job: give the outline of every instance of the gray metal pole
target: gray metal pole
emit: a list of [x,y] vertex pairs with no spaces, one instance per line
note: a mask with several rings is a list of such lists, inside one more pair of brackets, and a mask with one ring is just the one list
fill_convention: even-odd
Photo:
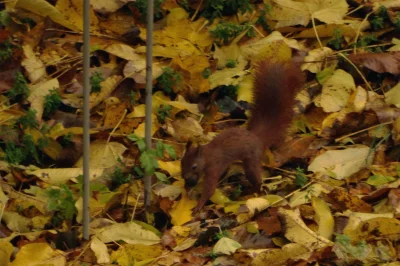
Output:
[[[153,29],[154,7],[154,0],[147,0],[147,20],[146,53],[146,107],[145,130],[146,149],[151,149],[151,141],[152,137],[151,133],[152,121],[152,57],[153,35]],[[145,202],[145,206],[147,210],[150,206],[151,186],[151,176],[144,176]]]
[[90,151],[90,90],[90,23],[90,0],[84,0],[83,13],[84,20],[83,41],[84,41],[83,48],[83,59],[84,63],[83,67],[84,79],[84,92],[83,111],[84,115],[83,130],[84,128],[83,137],[83,204],[83,238],[88,241],[89,239],[90,208],[89,204],[90,194],[90,183],[89,179],[90,175],[90,159],[89,155]]

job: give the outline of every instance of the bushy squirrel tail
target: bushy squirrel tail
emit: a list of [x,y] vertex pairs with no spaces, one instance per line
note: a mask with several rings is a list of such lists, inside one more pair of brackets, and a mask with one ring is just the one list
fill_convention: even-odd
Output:
[[284,140],[284,133],[291,123],[293,115],[293,106],[295,102],[295,98],[296,94],[303,85],[305,81],[304,76],[299,65],[290,61],[275,61],[261,60],[255,66],[253,96],[254,98],[252,110],[247,129],[257,136],[264,143],[265,149]]

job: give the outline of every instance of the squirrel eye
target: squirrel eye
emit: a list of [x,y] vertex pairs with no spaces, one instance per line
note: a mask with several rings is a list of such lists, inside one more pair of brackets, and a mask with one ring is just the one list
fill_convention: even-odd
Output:
[[193,166],[192,164],[192,168],[194,171],[197,167],[197,165],[195,163]]

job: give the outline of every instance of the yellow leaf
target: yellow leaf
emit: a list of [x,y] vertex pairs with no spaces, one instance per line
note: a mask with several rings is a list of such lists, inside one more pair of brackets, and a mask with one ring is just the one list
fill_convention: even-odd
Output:
[[91,240],[90,247],[93,252],[94,252],[97,259],[97,263],[99,264],[106,263],[110,263],[110,256],[108,253],[108,251],[107,246],[96,237],[93,237],[92,242]]
[[[63,184],[70,180],[79,176],[79,175],[83,175],[83,171],[81,167],[79,168],[53,168],[34,170],[26,170],[27,174],[36,176],[43,181],[49,184],[56,185]],[[103,175],[104,169],[102,168],[90,168],[90,180],[95,180]]]
[[39,265],[54,265],[61,266],[66,265],[66,258],[63,251],[59,250],[55,250],[46,243],[33,243],[22,246],[16,256],[15,260],[8,265],[12,266],[16,266]]
[[[139,137],[145,138],[145,122],[143,122],[135,129],[133,133]],[[152,114],[152,119],[151,132],[152,137],[155,133],[160,127],[158,120],[156,115]]]
[[31,93],[30,94],[27,100],[31,103],[31,109],[32,109],[36,111],[36,118],[39,122],[40,121],[42,120],[42,116],[43,114],[45,97],[49,94],[51,90],[55,90],[59,89],[59,84],[58,79],[52,79],[48,80],[43,82],[44,83],[37,84],[30,86]]
[[[146,82],[146,61],[144,56],[142,56],[136,60],[129,60],[123,69],[124,77],[130,77],[134,79],[136,83],[143,84],[147,83]],[[162,68],[167,66],[167,62],[153,62],[152,67],[152,79],[154,80],[158,78],[163,72]],[[139,52],[138,50],[135,51]]]
[[213,89],[219,86],[224,85],[237,85],[243,78],[244,74],[246,74],[245,68],[247,65],[247,61],[243,59],[239,59],[237,64],[236,67],[232,68],[223,68],[225,69],[215,71],[209,78],[210,85],[210,89]]
[[83,24],[82,23],[80,27],[78,27],[71,23],[65,18],[63,13],[61,12],[55,7],[46,1],[44,0],[18,0],[16,4],[15,5],[16,8],[22,8],[30,11],[38,15],[45,17],[49,17],[55,22],[61,25],[74,31],[79,31],[83,28]]
[[12,244],[8,242],[0,242],[0,265],[8,266],[10,261],[11,256],[14,250],[14,248]]
[[[22,60],[21,64],[25,69],[28,75],[29,80],[33,83],[35,83],[39,81],[44,77],[46,76],[46,71],[44,63],[38,58],[37,57],[34,52],[32,47],[28,45],[23,45],[22,47],[24,54],[25,58]],[[23,0],[26,1],[30,1],[28,0]],[[20,1],[18,3],[22,1],[20,0]]]
[[[67,135],[70,133],[71,133],[74,135],[82,135],[83,133],[83,128],[81,127],[76,127],[64,128],[62,123],[58,123],[52,128],[51,129],[48,134],[48,137],[54,139],[55,141],[58,137],[62,136]],[[90,130],[90,134],[94,134],[100,132],[97,130],[92,130],[94,129]]]
[[172,161],[165,162],[165,161],[158,160],[158,164],[160,169],[167,171],[171,176],[176,177],[181,173],[181,167],[180,160]]
[[[120,143],[116,142],[107,142],[103,140],[97,140],[92,142],[90,146],[90,168],[110,168],[115,166],[119,164],[118,159],[122,158],[122,154],[126,151],[126,147]],[[77,167],[82,167],[83,161],[81,157],[75,165]]]
[[[42,149],[44,153],[54,160],[56,160],[58,156],[62,149],[62,145],[55,140],[50,138],[47,138],[47,145],[44,147]],[[33,141],[37,146],[38,144],[40,139],[44,139],[44,136],[39,130],[35,129],[26,129],[24,134],[28,134],[32,135]]]
[[352,241],[357,242],[367,238],[368,237],[373,237],[373,236],[381,238],[387,238],[393,241],[398,241],[400,238],[400,221],[394,218],[378,217],[380,218],[375,218],[364,221],[359,224],[355,230],[348,232],[348,236],[350,237]]
[[31,219],[25,217],[15,212],[4,211],[2,218],[2,220],[8,228],[9,229],[14,232],[18,232],[25,233],[30,231],[30,227],[32,226],[32,222]]
[[[4,109],[0,108],[3,110],[0,110],[0,125],[11,125],[15,124],[15,121],[20,118],[20,117],[25,115],[25,112],[21,110]],[[5,103],[5,98],[4,101]]]
[[125,223],[115,223],[111,225],[103,227],[103,228],[96,230],[96,234],[95,234],[98,239],[104,243],[106,243],[123,240],[127,243],[131,244],[135,244],[152,245],[160,243],[160,239],[154,232],[145,229],[141,226],[134,222],[127,222]]
[[321,199],[317,197],[312,197],[312,206],[315,212],[314,218],[318,225],[318,234],[330,240],[332,236],[334,231],[334,220],[327,203]]
[[357,172],[361,169],[369,165],[374,157],[374,152],[369,150],[371,149],[367,146],[363,145],[359,145],[341,150],[330,150],[323,153],[315,158],[311,163],[308,168],[308,170],[316,173],[317,172],[320,174],[328,174],[332,177],[336,179],[341,180]]
[[115,76],[111,76],[107,78],[107,79],[100,83],[101,87],[101,91],[98,93],[92,93],[90,96],[90,108],[92,108],[96,106],[106,99],[114,90],[121,81],[122,80],[122,76],[116,75]]
[[[66,20],[73,25],[81,31],[83,31],[83,7],[82,0],[58,0],[56,4],[56,7],[61,13]],[[99,22],[92,8],[90,8],[90,30],[93,31],[98,31],[98,24]]]
[[305,62],[311,62],[309,63],[304,63],[301,68],[301,70],[308,70],[313,73],[317,73],[321,71],[326,65],[324,64],[325,60],[324,59],[333,54],[333,50],[327,47],[322,47],[324,48],[319,48],[309,51],[307,56],[304,59]]
[[225,206],[227,203],[231,202],[229,198],[222,193],[221,190],[217,189],[216,189],[214,193],[210,198],[210,199],[213,203]]
[[322,88],[320,105],[325,112],[336,112],[340,110],[344,107],[347,102],[349,98],[351,93],[355,90],[355,83],[353,77],[348,73],[340,69],[335,71],[333,75],[328,78],[324,83]]
[[237,101],[244,101],[249,103],[253,103],[253,77],[250,75],[246,75],[243,79],[238,85],[238,92]]
[[348,234],[354,231],[359,227],[360,223],[376,218],[394,218],[394,213],[369,213],[353,212],[349,210],[346,210],[343,214],[349,217],[347,224],[343,230],[343,234],[349,235]]
[[229,238],[225,237],[224,237],[220,239],[219,239],[217,243],[215,245],[213,249],[213,251],[215,254],[219,254],[230,255],[236,252],[236,250],[242,247],[241,244]]
[[183,191],[180,201],[174,203],[170,212],[171,217],[171,221],[173,225],[181,225],[191,220],[192,209],[196,206],[197,202],[188,198],[187,195],[186,191]]
[[333,242],[317,234],[309,228],[307,226],[301,218],[300,213],[298,209],[293,210],[289,210],[281,208],[279,208],[278,212],[283,219],[284,227],[286,230],[284,236],[292,242],[300,244],[312,250],[329,246],[333,245]]
[[203,77],[203,71],[209,67],[209,62],[207,57],[200,55],[191,55],[183,58],[175,57],[171,62],[171,67],[172,67],[182,73],[183,79],[185,84],[189,84],[191,88],[195,89],[197,93],[202,93],[208,91],[210,87],[209,81]]
[[133,245],[130,244],[122,246],[117,250],[112,252],[111,259],[113,261],[117,261],[118,265],[125,266],[133,265],[137,266],[142,265],[146,265],[161,255],[163,250],[161,245],[155,245],[149,246],[138,244]]
[[274,266],[287,265],[289,261],[287,260],[296,261],[301,260],[308,261],[308,260],[312,254],[306,247],[300,244],[294,243],[290,243],[283,246],[282,249],[272,249],[262,250],[262,253],[256,255],[251,264],[255,266],[260,266],[265,265]]

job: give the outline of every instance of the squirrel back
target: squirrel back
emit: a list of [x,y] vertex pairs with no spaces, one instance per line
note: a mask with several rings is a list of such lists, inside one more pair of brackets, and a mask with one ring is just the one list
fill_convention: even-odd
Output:
[[200,177],[204,176],[204,188],[194,212],[200,210],[215,191],[220,178],[233,162],[238,160],[242,161],[247,178],[256,192],[260,191],[262,183],[261,178],[262,169],[261,164],[265,149],[282,140],[286,129],[291,122],[293,114],[292,110],[297,90],[301,88],[303,83],[303,76],[299,66],[293,62],[272,60],[268,61],[261,61],[255,66],[254,81],[254,104],[252,108],[252,114],[248,124],[248,128],[231,128],[221,133],[206,145],[194,145],[191,141],[187,143],[185,154],[181,161],[182,176],[185,181],[185,188],[195,187]]
[[304,82],[304,77],[299,65],[290,61],[286,62],[280,61],[268,61],[264,60],[257,63],[255,67],[253,86],[254,90],[253,95],[254,101],[251,111],[251,116],[248,123],[248,130],[258,137],[264,143],[264,148],[268,148],[283,141],[285,131],[292,121],[293,113],[293,106],[295,102],[295,98],[296,94]]

